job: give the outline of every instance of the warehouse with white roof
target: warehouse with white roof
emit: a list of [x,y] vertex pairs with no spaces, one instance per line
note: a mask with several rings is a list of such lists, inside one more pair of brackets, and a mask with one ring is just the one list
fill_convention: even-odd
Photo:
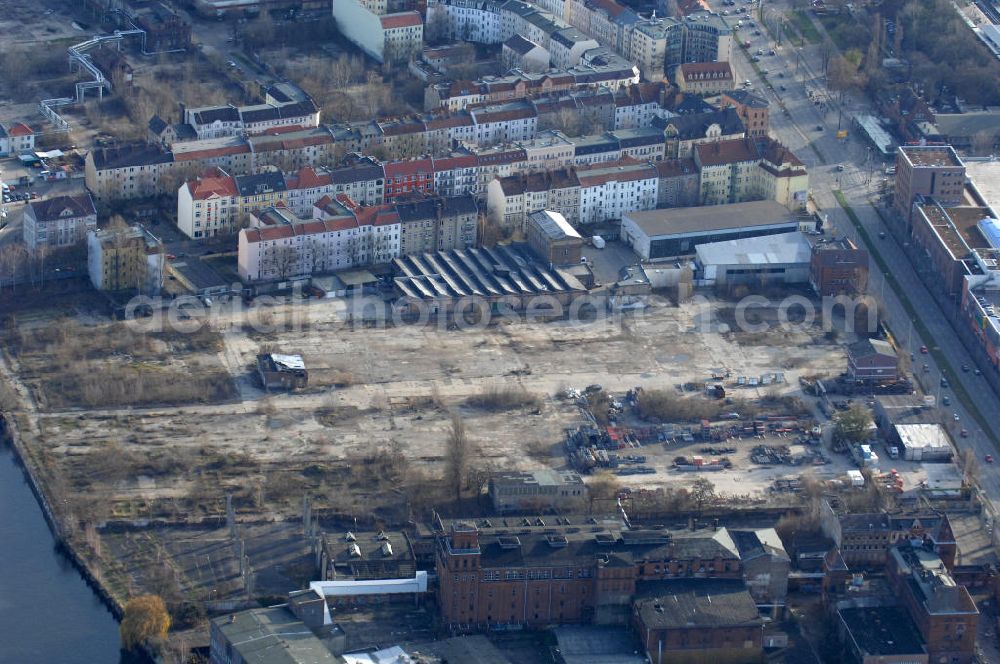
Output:
[[809,270],[811,255],[811,245],[802,233],[797,232],[730,240],[696,245],[696,283],[705,286],[728,287],[739,285],[773,285],[807,283],[809,279]]

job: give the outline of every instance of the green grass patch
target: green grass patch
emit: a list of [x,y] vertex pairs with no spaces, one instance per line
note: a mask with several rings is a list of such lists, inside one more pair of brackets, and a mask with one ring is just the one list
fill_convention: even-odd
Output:
[[[907,314],[914,322],[914,326],[922,339],[931,343],[929,351],[957,397],[983,430],[995,435],[991,424],[979,410],[958,378],[957,374],[944,354],[935,343],[934,337],[918,315],[915,308],[891,271],[868,232],[861,223],[853,209],[849,204],[841,191],[835,191],[834,194],[838,202],[862,237],[877,265],[904,308]],[[872,206],[883,222],[888,223],[876,206]]]
[[822,42],[822,37],[812,21],[811,17],[803,10],[799,9],[785,14],[788,19],[803,38],[809,42],[814,44]]

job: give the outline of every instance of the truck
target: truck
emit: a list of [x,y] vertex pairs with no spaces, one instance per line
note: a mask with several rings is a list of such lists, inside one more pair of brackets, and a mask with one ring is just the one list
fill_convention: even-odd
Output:
[[603,237],[599,236],[592,236],[592,243],[594,247],[598,249],[602,249],[606,247],[606,242]]

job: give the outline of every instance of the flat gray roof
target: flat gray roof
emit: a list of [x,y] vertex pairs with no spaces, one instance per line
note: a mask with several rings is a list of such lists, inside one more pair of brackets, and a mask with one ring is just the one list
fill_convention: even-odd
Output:
[[718,265],[809,264],[811,257],[811,246],[802,233],[796,232],[748,238],[727,240],[697,245],[696,250],[699,262],[703,265]]
[[773,201],[753,201],[732,204],[650,210],[627,213],[623,215],[623,220],[630,220],[636,225],[649,237],[676,235],[733,228],[749,228],[794,222],[795,218],[787,208]]

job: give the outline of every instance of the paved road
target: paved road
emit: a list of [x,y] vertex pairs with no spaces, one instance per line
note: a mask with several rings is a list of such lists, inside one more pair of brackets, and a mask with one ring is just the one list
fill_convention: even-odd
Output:
[[[838,112],[836,97],[826,95],[826,105],[816,105],[807,97],[807,90],[824,94],[820,49],[812,44],[796,50],[787,44],[773,56],[763,56],[757,66],[770,70],[774,86],[784,85],[787,90],[772,89],[757,75],[744,50],[738,48],[734,64],[736,80],[751,79],[754,90],[771,101],[771,133],[791,149],[810,167],[810,186],[816,205],[829,215],[829,220],[836,232],[864,242],[833,194],[839,188],[876,245],[869,248],[879,253],[931,336],[922,339],[892,286],[872,259],[869,292],[885,303],[889,324],[900,343],[916,356],[914,367],[930,394],[951,399],[950,407],[939,406],[941,422],[951,431],[960,449],[972,449],[980,466],[980,485],[996,511],[1000,506],[1000,474],[983,461],[988,453],[999,457],[996,443],[1000,438],[1000,421],[991,415],[1000,412],[1000,400],[983,378],[956,370],[963,365],[974,366],[973,360],[953,330],[952,324],[920,280],[902,249],[885,227],[869,201],[876,196],[886,165],[859,138],[837,141]],[[951,390],[940,388],[941,369],[932,356],[918,353],[922,345],[938,350],[955,371],[958,379],[980,413],[984,414],[992,431],[985,431]],[[850,129],[848,118],[859,112],[874,112],[867,100],[849,96],[843,100],[841,127]],[[776,46],[765,33],[757,38],[742,30],[738,40],[751,39],[751,53]],[[713,7],[721,10],[721,2],[713,0]],[[928,363],[928,373],[922,372],[922,363]],[[966,439],[960,435],[962,428],[969,432]],[[781,111],[782,105],[789,110],[787,115]],[[837,170],[838,163],[844,166],[843,172]],[[886,238],[877,239],[884,230]],[[785,77],[775,77],[780,70]]]

